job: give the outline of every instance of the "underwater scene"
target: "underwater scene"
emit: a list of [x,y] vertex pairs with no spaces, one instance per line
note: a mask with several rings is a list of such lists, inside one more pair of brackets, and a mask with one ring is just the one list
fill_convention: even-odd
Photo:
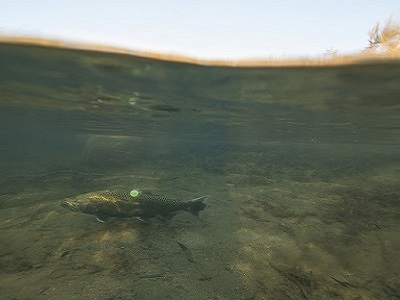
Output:
[[1,299],[15,300],[36,299],[94,299],[105,300],[154,299],[276,300],[281,299],[350,299],[355,300],[400,299],[400,60],[379,60],[343,65],[247,67],[208,66],[174,62],[121,54],[4,43],[0,46],[0,283]]

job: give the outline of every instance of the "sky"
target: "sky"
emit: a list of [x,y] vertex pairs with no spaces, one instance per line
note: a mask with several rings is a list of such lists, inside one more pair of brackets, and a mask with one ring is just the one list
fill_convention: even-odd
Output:
[[341,54],[352,54],[361,52],[368,44],[368,31],[378,22],[383,22],[390,17],[400,20],[400,0],[275,0],[130,0],[125,1],[115,0],[0,0],[0,34],[41,37],[77,42],[84,42],[121,47],[133,50],[178,54],[203,59],[224,59],[297,58],[321,56],[333,50]]

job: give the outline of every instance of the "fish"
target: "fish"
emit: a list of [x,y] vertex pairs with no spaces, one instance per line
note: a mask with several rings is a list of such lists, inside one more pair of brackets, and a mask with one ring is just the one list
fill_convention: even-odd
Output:
[[129,218],[134,217],[145,220],[159,216],[164,217],[178,211],[187,211],[197,216],[206,206],[205,200],[207,199],[207,195],[184,201],[174,198],[169,198],[139,191],[134,189],[130,191],[121,189],[116,190],[104,190],[82,194],[75,197],[68,198],[60,201],[60,205],[73,211],[77,211],[96,216],[98,221],[103,222],[111,217]]

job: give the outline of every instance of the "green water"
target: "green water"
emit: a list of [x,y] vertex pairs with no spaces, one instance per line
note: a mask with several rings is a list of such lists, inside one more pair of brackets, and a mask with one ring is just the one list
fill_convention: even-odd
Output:
[[[399,299],[400,295],[400,109],[400,61],[386,61],[337,67],[232,68],[199,66],[146,59],[131,56],[2,44],[0,48],[0,287],[2,299],[365,299]],[[114,218],[102,224],[93,216],[61,208],[58,201],[85,193],[114,188],[143,189],[165,196],[188,199],[203,195],[209,196],[206,207],[199,217],[179,211],[169,220],[155,219],[148,223],[135,219]]]

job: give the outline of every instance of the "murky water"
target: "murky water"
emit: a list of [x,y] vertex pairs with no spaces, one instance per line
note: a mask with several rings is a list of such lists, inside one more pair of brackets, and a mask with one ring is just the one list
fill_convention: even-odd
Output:
[[[0,48],[0,158],[0,288],[3,299],[400,299],[400,151],[400,61],[380,62],[340,67],[232,68],[199,66],[165,62],[121,55],[2,44]],[[59,200],[90,192],[112,188],[149,190],[155,194],[186,199],[208,194],[207,206],[198,218],[185,211],[178,212],[169,220],[152,219],[149,223],[134,219],[113,218],[104,223],[97,222],[95,216],[60,208]]]

